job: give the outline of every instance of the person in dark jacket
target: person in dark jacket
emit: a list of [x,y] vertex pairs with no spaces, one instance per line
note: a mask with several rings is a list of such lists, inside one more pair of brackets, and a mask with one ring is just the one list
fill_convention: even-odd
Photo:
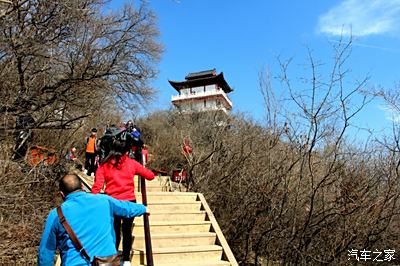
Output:
[[13,158],[11,159],[16,161],[24,158],[27,152],[28,148],[28,144],[31,139],[32,141],[33,135],[31,127],[34,125],[35,121],[31,115],[30,114],[26,114],[18,117],[15,128],[16,129],[15,140],[15,145],[14,152],[12,157]]

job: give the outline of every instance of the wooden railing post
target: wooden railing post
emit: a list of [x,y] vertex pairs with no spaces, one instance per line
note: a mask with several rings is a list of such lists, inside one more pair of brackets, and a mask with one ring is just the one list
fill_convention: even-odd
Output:
[[[149,217],[148,214],[144,214],[143,218],[144,224],[145,247],[146,253],[146,265],[149,266],[154,266],[153,259],[152,249],[151,238],[149,221]],[[145,179],[142,177],[140,177],[141,185],[140,183],[141,188],[142,198],[142,204],[146,206],[147,206],[147,201],[146,188]]]

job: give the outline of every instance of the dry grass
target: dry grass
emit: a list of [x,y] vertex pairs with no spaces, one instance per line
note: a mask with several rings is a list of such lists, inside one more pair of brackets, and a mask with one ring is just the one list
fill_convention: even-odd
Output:
[[57,165],[50,167],[46,167],[40,166],[32,168],[22,163],[16,163],[4,158],[0,162],[0,250],[0,265],[28,265],[36,263],[37,250],[44,224],[45,219],[50,209],[56,206],[60,202],[57,196],[57,180],[64,171],[62,165]]

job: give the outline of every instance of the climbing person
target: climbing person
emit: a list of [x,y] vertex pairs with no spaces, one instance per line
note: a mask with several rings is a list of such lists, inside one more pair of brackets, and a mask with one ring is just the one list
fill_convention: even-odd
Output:
[[125,127],[123,128],[118,127],[114,124],[113,124],[109,127],[107,127],[103,135],[100,139],[99,144],[99,164],[104,161],[107,156],[109,155],[112,142],[116,139],[126,139],[127,135]]
[[[105,188],[104,193],[114,198],[127,201],[136,202],[134,176],[139,175],[148,180],[152,180],[155,176],[153,172],[147,169],[135,160],[128,157],[128,153],[131,147],[130,142],[128,138],[115,138],[110,144],[110,151],[106,158],[101,162],[96,172],[94,184],[92,188],[92,193],[96,194],[99,193],[105,183],[106,187]],[[122,253],[123,257],[124,265],[130,265],[130,254],[132,246],[132,230],[133,218],[126,218],[116,215],[114,218],[114,226],[116,237],[116,248],[118,248],[120,243],[121,235],[120,229],[122,221],[122,227],[123,249]]]
[[92,128],[90,136],[86,137],[85,142],[84,148],[85,152],[85,173],[90,176],[94,176],[95,171],[96,167],[95,162],[98,149],[97,132],[97,128]]
[[66,161],[72,166],[77,169],[82,170],[83,166],[83,164],[79,158],[78,158],[79,156],[78,155],[79,153],[76,147],[77,146],[72,146],[72,148],[70,148],[65,156]]
[[[39,266],[44,266],[53,265],[57,247],[60,251],[61,261],[61,265],[92,265],[95,256],[112,256],[117,254],[117,250],[115,246],[115,238],[113,232],[113,223],[114,215],[126,218],[134,217],[143,215],[146,211],[145,206],[127,201],[121,201],[106,195],[95,195],[82,191],[82,185],[79,177],[75,174],[67,174],[60,180],[59,185],[60,193],[64,201],[60,206],[62,214],[72,230],[81,243],[88,256],[86,257],[83,251],[77,249],[75,242],[66,228],[62,218],[56,208],[50,211],[46,221],[39,248],[37,261]],[[121,259],[114,256],[117,261]]]
[[131,132],[134,126],[134,124],[132,120],[128,120],[125,125],[125,128],[130,132]]
[[72,162],[76,160],[77,160],[77,156],[76,154],[77,150],[76,147],[72,147],[67,153],[65,157],[68,162]]
[[17,120],[16,119],[15,134],[15,145],[12,157],[12,160],[16,161],[20,160],[24,158],[28,150],[28,144],[33,138],[33,133],[31,127],[34,125],[35,121],[31,115],[29,114],[26,114],[19,116]]
[[144,143],[142,139],[141,138],[141,131],[139,127],[130,120],[126,123],[125,128],[126,126],[126,131],[130,134],[131,138],[131,149],[128,154],[129,157],[134,159],[138,162],[142,164],[143,164],[142,149],[144,145]]

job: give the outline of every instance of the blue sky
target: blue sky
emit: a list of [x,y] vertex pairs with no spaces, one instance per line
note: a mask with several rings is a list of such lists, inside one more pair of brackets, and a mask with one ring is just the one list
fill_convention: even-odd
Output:
[[[160,42],[164,45],[165,51],[159,65],[159,77],[151,84],[159,91],[156,101],[149,110],[170,108],[171,96],[177,93],[169,84],[168,80],[184,80],[186,73],[216,68],[218,72],[223,72],[226,79],[234,90],[230,95],[234,105],[234,112],[244,112],[258,120],[262,120],[263,112],[258,76],[262,69],[269,68],[272,76],[279,75],[279,70],[276,57],[293,58],[292,72],[294,76],[303,74],[304,66],[307,62],[307,47],[313,49],[315,58],[323,62],[331,62],[333,55],[332,45],[339,40],[341,34],[345,37],[351,32],[354,40],[353,51],[349,63],[352,70],[348,80],[362,79],[366,74],[371,74],[370,87],[393,88],[399,80],[400,66],[400,0],[333,0],[329,1],[307,0],[298,1],[288,0],[273,1],[259,0],[148,0],[149,6],[157,14],[160,33]],[[377,130],[390,125],[389,112],[384,109],[381,101],[373,101],[357,119],[360,127],[367,127]],[[115,9],[127,0],[112,0],[112,4]]]

